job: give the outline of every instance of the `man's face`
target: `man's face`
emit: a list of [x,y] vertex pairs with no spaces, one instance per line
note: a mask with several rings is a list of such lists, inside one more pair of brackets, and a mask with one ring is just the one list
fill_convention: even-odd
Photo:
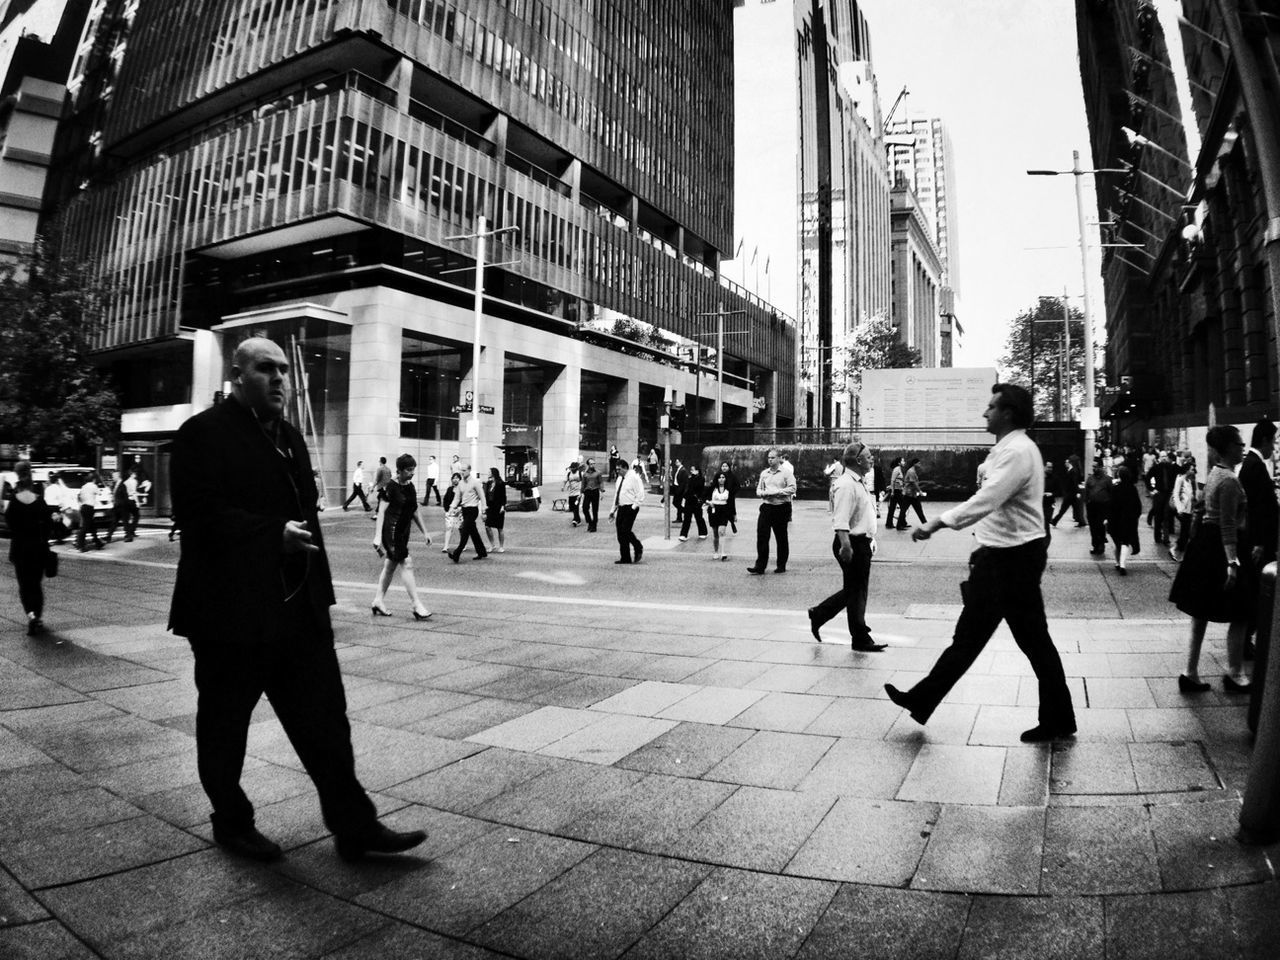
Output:
[[776,467],[779,459],[776,451],[769,451],[767,455],[768,465],[772,468]]
[[999,395],[993,394],[984,413],[988,432],[996,434],[1009,425],[1010,411],[1000,405]]
[[464,480],[469,479],[471,475],[471,469],[470,465],[464,465],[461,469],[461,473]]
[[239,398],[262,418],[272,420],[279,418],[284,412],[286,393],[285,378],[289,365],[280,347],[271,341],[261,340],[256,342],[245,360],[243,369],[233,368]]
[[587,459],[587,470],[595,470],[595,464],[593,459]]

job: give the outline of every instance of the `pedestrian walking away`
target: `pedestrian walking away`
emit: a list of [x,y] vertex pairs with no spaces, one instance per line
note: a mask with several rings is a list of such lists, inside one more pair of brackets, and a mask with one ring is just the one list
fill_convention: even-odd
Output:
[[684,497],[688,476],[688,472],[679,458],[673,458],[669,489],[671,499],[675,509],[675,523],[683,523],[684,517]]
[[473,545],[477,560],[486,559],[488,555],[479,533],[477,524],[485,501],[485,491],[479,479],[472,474],[471,464],[461,464],[461,480],[457,488],[457,493],[462,517],[460,529],[458,546],[448,555],[455,564],[460,561],[461,554],[469,539]]
[[1174,512],[1169,505],[1173,487],[1178,475],[1178,469],[1170,453],[1159,454],[1145,477],[1151,491],[1151,519],[1154,530],[1154,539],[1157,544],[1167,544],[1172,531]]
[[703,513],[703,503],[706,498],[705,481],[700,468],[695,464],[688,467],[688,475],[682,489],[682,507],[683,517],[679,541],[687,541],[691,522],[696,521],[699,541],[707,538],[707,528]]
[[1244,646],[1257,601],[1258,579],[1253,563],[1246,523],[1248,509],[1243,485],[1234,472],[1244,457],[1244,443],[1236,426],[1218,425],[1207,430],[1206,441],[1214,461],[1203,491],[1204,512],[1172,584],[1168,599],[1191,618],[1186,669],[1177,682],[1182,694],[1207,692],[1211,686],[1199,678],[1198,666],[1207,622],[1228,623],[1227,646],[1228,671],[1223,677],[1224,694],[1248,693],[1251,685],[1244,664]]
[[1070,508],[1075,525],[1080,527],[1085,525],[1082,513],[1079,494],[1084,479],[1081,470],[1081,461],[1078,455],[1072,454],[1067,458],[1065,472],[1060,483],[1060,491],[1063,498],[1057,513],[1051,521],[1051,525],[1055,527]]
[[1039,686],[1039,724],[1021,734],[1022,742],[1043,742],[1075,735],[1076,720],[1061,661],[1048,630],[1040,584],[1046,566],[1048,541],[1043,514],[1043,462],[1038,448],[1026,433],[1034,420],[1031,396],[1022,386],[997,383],[992,389],[992,397],[983,416],[996,441],[982,467],[983,483],[971,498],[912,531],[913,540],[924,541],[943,528],[962,529],[973,525],[977,548],[969,559],[969,580],[961,585],[963,607],[950,644],[925,678],[906,692],[885,683],[888,697],[922,725],[977,658],[1002,620],[1007,622],[1017,645],[1030,662]]
[[30,462],[18,461],[14,469],[16,480],[11,497],[3,502],[3,510],[9,533],[9,561],[13,565],[21,604],[27,619],[27,635],[38,636],[44,633],[43,613],[44,605],[43,583],[53,554],[49,545],[51,529],[51,512],[41,492],[33,484]]
[[1127,561],[1130,556],[1139,552],[1138,547],[1139,525],[1142,514],[1142,504],[1132,476],[1127,466],[1121,466],[1117,471],[1112,487],[1107,527],[1115,549],[1115,568],[1120,575],[1127,575]]
[[643,461],[637,458],[628,474],[615,488],[615,501],[608,518],[615,522],[620,558],[614,564],[629,564],[640,561],[643,555],[643,545],[633,532],[635,522],[645,498],[644,469]]
[[342,510],[347,511],[352,500],[359,498],[366,512],[371,510],[364,488],[365,478],[362,459],[356,463],[352,473],[352,492],[342,505]]
[[505,522],[507,487],[497,467],[491,467],[489,475],[484,485],[485,497],[484,526],[490,549],[499,553],[505,553]]
[[435,456],[428,456],[424,472],[425,476],[425,484],[424,495],[420,505],[427,506],[432,492],[435,493],[437,506],[441,506],[442,502],[438,484],[439,472],[439,465]]
[[417,467],[414,457],[406,453],[396,458],[396,475],[380,491],[373,544],[376,553],[384,561],[370,610],[374,616],[391,617],[384,600],[397,569],[410,600],[414,621],[425,621],[432,615],[419,598],[409,546],[412,527],[416,526],[423,535],[427,546],[432,542],[417,510],[419,505],[412,479]]
[[921,524],[927,523],[927,519],[921,505],[921,501],[926,495],[920,483],[918,467],[920,463],[919,458],[913,458],[907,462],[903,477],[903,497],[906,505],[900,510],[900,524],[905,518],[908,506],[914,510]]
[[757,556],[753,566],[748,567],[748,573],[759,575],[767,571],[771,534],[776,541],[777,551],[776,573],[785,573],[789,555],[788,524],[791,518],[791,503],[797,489],[793,473],[781,465],[778,449],[770,449],[767,453],[768,466],[760,475],[757,486],[757,495],[762,499],[757,522]]
[[96,521],[96,505],[100,489],[97,483],[98,476],[96,472],[91,471],[77,492],[80,517],[80,524],[77,530],[77,550],[84,553],[87,549],[86,538],[92,538],[93,549],[101,549],[103,545],[98,536]]
[[264,862],[281,858],[282,848],[256,830],[253,806],[240,784],[250,722],[258,700],[266,693],[280,723],[318,791],[322,815],[342,858],[355,861],[370,853],[400,853],[423,842],[424,831],[396,832],[379,823],[375,806],[357,779],[343,683],[335,650],[329,608],[335,601],[329,565],[315,505],[316,497],[309,454],[300,432],[284,420],[288,361],[276,342],[254,337],[236,347],[232,362],[232,392],[223,402],[185,421],[173,442],[170,473],[173,502],[183,534],[168,628],[189,641],[195,658],[197,764],[201,783],[212,805],[213,840],[230,853]]
[[582,511],[587,524],[588,532],[597,532],[599,511],[599,504],[604,478],[603,474],[597,470],[594,459],[588,458],[586,462],[586,468],[582,474]]
[[380,495],[383,489],[392,479],[392,472],[390,468],[387,464],[386,457],[380,457],[374,480],[374,490],[375,496]]
[[841,459],[844,470],[833,482],[832,528],[833,532],[832,550],[841,572],[841,588],[807,611],[811,633],[819,643],[823,642],[819,629],[842,611],[846,611],[852,650],[862,652],[879,652],[887,645],[875,642],[865,619],[871,562],[876,549],[875,535],[877,526],[873,499],[861,479],[872,469],[873,459],[870,449],[858,439],[844,448]]
[[1097,557],[1105,554],[1107,538],[1107,520],[1110,510],[1113,485],[1113,478],[1108,474],[1105,459],[1099,459],[1094,462],[1092,475],[1085,480],[1085,500],[1086,516],[1090,531],[1091,541],[1091,555]]
[[[905,458],[899,457],[894,459],[891,466],[888,499],[889,504],[885,523],[886,529],[905,530],[907,526],[905,517],[906,509],[903,492],[904,486]],[[895,527],[895,511],[899,517]]]

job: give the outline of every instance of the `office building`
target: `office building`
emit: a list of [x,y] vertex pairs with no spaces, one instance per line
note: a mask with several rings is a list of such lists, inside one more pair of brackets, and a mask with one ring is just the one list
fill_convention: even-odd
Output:
[[950,362],[944,363],[942,328],[940,320],[941,261],[927,214],[906,180],[900,178],[891,193],[892,308],[891,319],[906,346],[920,350],[921,367],[951,366]]
[[[635,451],[657,443],[663,396],[687,400],[691,421],[787,427],[794,418],[795,321],[721,282],[719,263],[732,244],[732,7],[729,0],[680,6],[605,0],[569,5],[538,0],[312,0],[302,3],[225,0],[195,8],[182,0],[106,0],[101,20],[107,59],[89,57],[70,84],[79,91],[63,146],[67,175],[58,188],[64,234],[100,264],[118,291],[97,348],[124,391],[123,441],[137,451],[154,444],[150,462],[162,473],[164,443],[185,417],[209,404],[228,378],[231,350],[245,335],[267,334],[283,345],[297,369],[295,416],[306,429],[333,490],[358,458],[466,454],[471,411],[479,417],[478,467],[503,466],[518,478],[556,477],[580,452]],[[476,233],[483,218],[489,230],[480,364],[472,363]],[[722,344],[696,377],[678,349]],[[658,333],[644,345],[622,336],[638,326]]]

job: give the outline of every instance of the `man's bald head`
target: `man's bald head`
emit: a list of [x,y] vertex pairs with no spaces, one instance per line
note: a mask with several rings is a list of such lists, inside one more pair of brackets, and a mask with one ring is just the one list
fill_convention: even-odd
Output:
[[233,394],[241,403],[250,408],[264,421],[272,421],[280,418],[284,410],[287,385],[285,379],[289,366],[282,349],[272,340],[258,337],[245,340],[236,347],[232,360]]

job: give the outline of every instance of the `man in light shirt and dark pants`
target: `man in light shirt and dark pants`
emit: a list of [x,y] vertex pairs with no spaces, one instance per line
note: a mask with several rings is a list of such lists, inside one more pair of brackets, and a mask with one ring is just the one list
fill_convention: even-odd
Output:
[[750,574],[762,574],[766,572],[769,555],[769,541],[771,532],[777,543],[777,565],[774,572],[785,573],[789,555],[788,524],[791,518],[791,502],[796,492],[794,473],[783,464],[776,449],[770,449],[767,455],[769,467],[761,473],[757,487],[757,495],[762,499],[757,524],[757,559],[753,566],[747,567]]
[[471,464],[462,464],[460,470],[462,479],[456,491],[462,515],[458,546],[448,555],[455,564],[460,561],[461,554],[469,538],[473,544],[477,560],[487,559],[488,553],[479,534],[477,524],[481,509],[485,503],[485,493],[482,482],[472,474]]
[[865,617],[871,560],[875,550],[876,519],[874,501],[860,479],[872,468],[872,453],[866,445],[856,440],[844,448],[842,459],[846,470],[833,481],[833,552],[840,567],[843,581],[842,588],[808,611],[811,631],[816,641],[821,642],[820,627],[845,609],[847,613],[852,649],[861,652],[881,651],[887,645],[873,642]]
[[615,503],[608,517],[616,523],[616,533],[620,550],[620,559],[615,564],[633,564],[632,552],[634,548],[634,562],[639,562],[643,554],[643,546],[633,531],[635,521],[645,496],[643,473],[644,469],[643,461],[636,459],[627,475],[615,486]]
[[1027,390],[1012,384],[995,384],[986,413],[987,429],[998,438],[983,465],[981,487],[969,500],[912,531],[912,540],[926,540],[943,527],[961,529],[975,524],[974,536],[978,546],[971,556],[969,580],[961,586],[964,606],[951,643],[926,677],[905,693],[886,683],[887,696],[922,725],[976,659],[1002,620],[1007,621],[1019,649],[1028,657],[1039,683],[1039,723],[1020,735],[1023,742],[1044,742],[1073,736],[1077,730],[1072,702],[1060,657],[1048,632],[1040,583],[1048,559],[1043,508],[1044,469],[1040,451],[1025,432],[1033,423],[1033,404]]

